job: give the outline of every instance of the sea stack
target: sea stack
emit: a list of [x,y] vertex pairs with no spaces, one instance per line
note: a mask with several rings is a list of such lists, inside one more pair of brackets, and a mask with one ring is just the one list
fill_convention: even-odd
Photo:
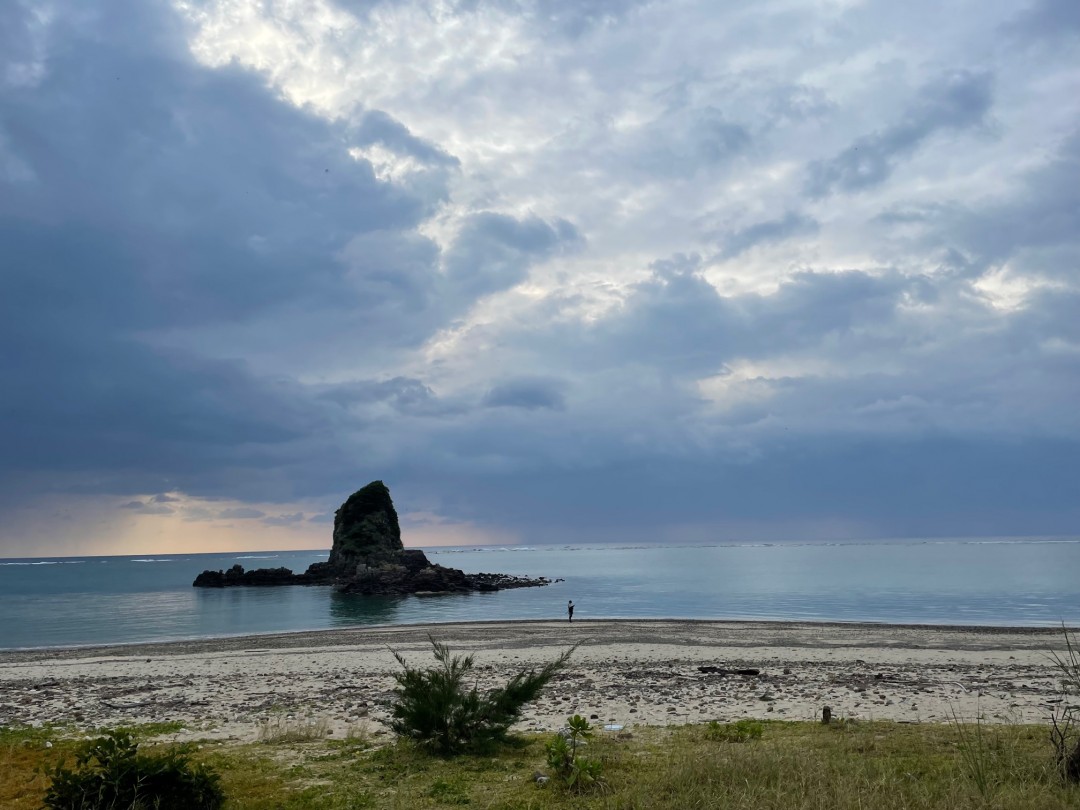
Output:
[[460,570],[432,564],[421,550],[404,548],[397,514],[388,489],[382,481],[374,481],[349,496],[335,514],[332,549],[328,561],[311,565],[304,574],[294,574],[286,568],[246,571],[238,565],[227,571],[203,571],[192,584],[196,587],[299,585],[333,585],[338,591],[371,595],[432,594],[498,590],[511,588],[541,586],[550,583],[546,578],[528,578],[497,574],[466,574]]
[[332,548],[327,565],[344,575],[355,572],[358,566],[372,566],[395,561],[405,550],[402,542],[398,516],[392,501],[389,490],[382,481],[374,481],[351,495],[335,513]]

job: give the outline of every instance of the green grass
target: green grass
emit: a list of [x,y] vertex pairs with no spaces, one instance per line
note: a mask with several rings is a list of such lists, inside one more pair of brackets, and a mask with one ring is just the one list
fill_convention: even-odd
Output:
[[[1080,807],[1080,788],[1064,786],[1057,776],[1045,726],[912,725],[888,723],[847,723],[840,725],[763,722],[760,737],[736,745],[707,725],[667,728],[635,728],[630,739],[601,734],[589,741],[588,756],[602,761],[604,785],[584,794],[569,794],[553,781],[542,788],[532,781],[533,772],[544,770],[546,734],[525,736],[493,755],[439,759],[404,743],[375,748],[368,739],[259,742],[246,745],[205,743],[195,757],[219,769],[231,808],[278,810],[351,810],[357,808],[438,808],[461,807],[507,810],[561,808],[618,810],[730,808],[734,810],[898,810],[912,807],[946,810],[1055,810]],[[0,730],[0,808],[39,808],[45,781],[36,770],[73,751],[74,742],[60,738],[57,730]]]
[[706,739],[725,742],[745,742],[762,738],[764,731],[765,723],[748,719],[744,719],[733,723],[723,724],[716,721],[711,721],[706,728],[705,733]]

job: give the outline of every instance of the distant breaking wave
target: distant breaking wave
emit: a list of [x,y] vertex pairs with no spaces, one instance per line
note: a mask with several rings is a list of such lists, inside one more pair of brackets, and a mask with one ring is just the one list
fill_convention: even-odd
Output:
[[740,542],[736,541],[694,544],[675,543],[621,544],[547,544],[540,546],[513,546],[437,547],[425,548],[426,553],[434,555],[515,552],[576,552],[580,551],[601,552],[637,550],[757,548],[853,547],[868,546],[1005,545],[1080,544],[1080,538],[1072,537],[1033,537],[972,538],[883,538],[867,540],[807,540]]

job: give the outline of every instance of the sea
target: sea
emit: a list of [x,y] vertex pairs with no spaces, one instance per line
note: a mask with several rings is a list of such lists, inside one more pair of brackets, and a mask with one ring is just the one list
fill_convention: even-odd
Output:
[[470,572],[504,573],[560,580],[548,586],[487,593],[391,598],[344,595],[324,586],[206,589],[192,588],[194,577],[205,569],[284,566],[298,571],[329,556],[326,550],[60,558],[0,559],[0,649],[107,645],[380,625],[499,620],[563,620],[568,599],[576,603],[575,620],[605,618],[739,619],[1033,627],[1080,625],[1080,538],[959,538],[836,542],[719,543],[712,545],[550,545],[424,549],[433,562]]

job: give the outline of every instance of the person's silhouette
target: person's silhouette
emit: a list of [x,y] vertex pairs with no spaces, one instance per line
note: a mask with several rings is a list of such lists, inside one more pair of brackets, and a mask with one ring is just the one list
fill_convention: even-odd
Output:
[[571,599],[568,603],[568,621],[572,623],[574,611],[574,604]]

